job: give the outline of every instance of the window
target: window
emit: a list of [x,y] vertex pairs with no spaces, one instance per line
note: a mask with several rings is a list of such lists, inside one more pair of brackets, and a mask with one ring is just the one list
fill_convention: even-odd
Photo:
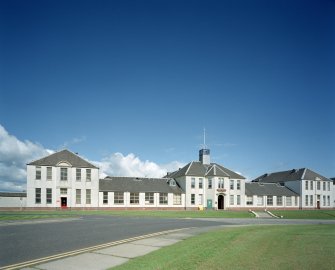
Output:
[[124,193],[122,192],[114,192],[114,204],[124,204]]
[[46,191],[46,202],[47,204],[51,204],[52,202],[52,189],[51,188],[47,188]]
[[234,180],[230,180],[230,189],[233,190],[234,190]]
[[66,181],[67,181],[68,177],[68,169],[66,168],[61,168],[61,179],[59,180]]
[[286,197],[286,206],[292,206],[292,197]]
[[327,196],[323,195],[323,206],[326,206],[326,197]]
[[41,180],[41,167],[40,166],[36,166],[35,177],[36,180]]
[[327,205],[330,206],[330,196],[328,194],[327,199]]
[[219,178],[218,181],[218,188],[224,188],[224,179],[223,178]]
[[257,196],[257,205],[259,206],[263,206],[264,205],[263,196]]
[[91,204],[91,189],[86,189],[86,204]]
[[199,189],[202,189],[203,187],[203,178],[199,178]]
[[174,194],[173,197],[173,204],[176,205],[181,205],[181,194]]
[[139,193],[137,192],[131,192],[130,195],[130,204],[139,204]]
[[239,190],[240,190],[241,180],[237,180],[237,184],[236,189]]
[[246,199],[246,204],[249,205],[253,205],[253,196],[247,196]]
[[147,205],[154,204],[154,193],[150,192],[146,192],[145,195],[145,204]]
[[41,188],[35,188],[35,202],[36,204],[40,204],[41,202]]
[[191,194],[191,204],[194,205],[195,203],[195,194]]
[[323,182],[323,191],[326,191],[326,182]]
[[295,206],[298,206],[298,197],[297,196],[293,197],[295,198]]
[[308,206],[308,195],[305,195],[305,206]]
[[108,204],[108,192],[103,192],[103,204]]
[[330,182],[326,183],[328,184],[328,191],[330,191]]
[[209,178],[208,181],[208,189],[212,189],[212,178]]
[[234,195],[230,195],[230,205],[234,205]]
[[281,196],[277,196],[277,204],[278,206],[282,206],[283,204],[283,197]]
[[272,204],[273,206],[273,196],[268,195],[267,198],[267,205],[271,206]]
[[160,193],[159,196],[159,204],[168,204],[168,194],[166,193]]
[[86,169],[86,181],[91,181],[91,169]]
[[308,181],[305,181],[305,190],[308,190]]
[[52,167],[47,167],[47,180],[52,180]]
[[81,204],[81,189],[76,189],[76,204]]
[[317,181],[317,190],[320,190],[320,181]]
[[198,197],[198,205],[203,205],[203,194],[199,194]]
[[191,188],[195,188],[195,178],[191,178]]
[[169,185],[174,187],[175,185],[176,187],[176,183],[174,179],[172,179],[169,181]]
[[314,203],[313,200],[313,195],[310,195],[310,204],[312,207]]
[[77,167],[76,172],[76,181],[81,181],[81,169],[78,169]]
[[67,193],[67,188],[60,188],[60,194],[62,195],[66,195]]
[[310,189],[313,190],[313,181],[310,181]]
[[237,195],[237,205],[240,205],[241,203],[240,195]]

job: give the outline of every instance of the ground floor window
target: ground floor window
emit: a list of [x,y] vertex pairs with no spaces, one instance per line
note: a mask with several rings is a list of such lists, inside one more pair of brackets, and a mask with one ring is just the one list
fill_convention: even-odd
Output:
[[292,206],[292,197],[286,197],[286,206]]
[[277,206],[282,206],[283,205],[283,201],[282,196],[277,196]]
[[154,204],[154,193],[152,192],[146,192],[145,195],[145,203],[146,205],[150,205]]
[[295,206],[298,206],[298,197],[294,197],[295,199]]
[[264,204],[263,196],[257,196],[257,205],[259,206],[263,206]]
[[230,195],[230,205],[234,205],[234,195]]
[[323,206],[326,206],[326,197],[327,196],[323,195]]
[[327,196],[327,205],[330,206],[330,196]]
[[91,204],[91,189],[86,189],[86,204]]
[[176,205],[181,205],[181,194],[173,194],[173,204]]
[[40,204],[41,202],[41,188],[35,188],[35,202],[36,204]]
[[308,206],[308,195],[305,195],[305,206]]
[[159,204],[168,204],[168,194],[166,193],[160,193],[159,196]]
[[198,205],[203,205],[203,194],[199,194],[198,197]]
[[103,204],[108,204],[108,192],[103,192]]
[[76,189],[76,204],[81,204],[81,189]]
[[46,191],[46,202],[47,204],[51,204],[52,202],[52,189],[51,188],[47,188]]
[[241,203],[240,195],[237,195],[237,200],[236,204],[238,205],[242,204]]
[[191,204],[194,205],[195,203],[195,194],[191,194]]
[[246,200],[246,204],[249,205],[253,205],[253,197],[251,196],[247,196]]
[[272,206],[273,204],[273,196],[269,196],[271,195],[267,196],[267,205]]
[[310,195],[310,204],[312,207],[314,203],[313,199],[313,195]]
[[139,193],[137,192],[131,192],[130,195],[130,204],[139,204]]
[[114,204],[124,204],[124,193],[122,192],[114,192]]

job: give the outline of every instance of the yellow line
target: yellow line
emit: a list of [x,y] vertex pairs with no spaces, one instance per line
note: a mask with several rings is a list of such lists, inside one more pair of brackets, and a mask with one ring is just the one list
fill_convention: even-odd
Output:
[[178,229],[170,230],[144,235],[116,241],[98,245],[91,247],[80,249],[73,251],[58,254],[45,257],[20,263],[5,266],[0,268],[0,270],[4,269],[8,270],[12,270],[16,269],[30,266],[47,262],[53,260],[64,258],[70,256],[76,255],[87,252],[92,252],[92,251],[117,245],[147,238],[166,234],[175,232],[183,230],[189,228],[181,228],[183,229]]

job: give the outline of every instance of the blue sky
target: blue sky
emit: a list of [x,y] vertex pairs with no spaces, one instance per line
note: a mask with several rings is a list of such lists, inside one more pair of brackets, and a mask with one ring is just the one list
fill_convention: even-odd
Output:
[[335,112],[335,5],[333,1],[173,1],[4,1],[0,2],[0,124],[8,134],[21,142],[30,142],[44,149],[59,150],[65,146],[91,160],[100,161],[114,153],[131,154],[143,161],[165,164],[175,161],[184,164],[197,159],[204,127],[207,132],[207,143],[211,151],[211,159],[252,179],[266,172],[307,167],[329,177],[335,177]]

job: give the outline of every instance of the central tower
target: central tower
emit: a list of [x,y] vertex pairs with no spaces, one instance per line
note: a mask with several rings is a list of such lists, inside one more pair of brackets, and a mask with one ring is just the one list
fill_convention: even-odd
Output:
[[205,130],[204,128],[204,143],[202,149],[199,150],[199,160],[202,164],[206,164],[209,165],[210,163],[210,150],[206,145],[205,141],[206,137]]

